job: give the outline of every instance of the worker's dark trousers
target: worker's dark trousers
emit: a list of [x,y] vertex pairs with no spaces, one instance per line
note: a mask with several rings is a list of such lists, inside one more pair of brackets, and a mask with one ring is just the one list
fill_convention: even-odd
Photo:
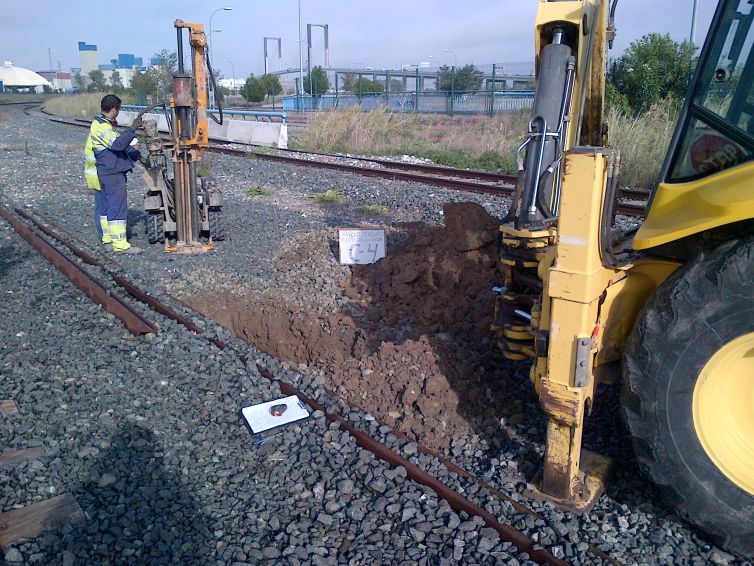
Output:
[[127,204],[127,189],[126,185],[127,179],[125,172],[108,175],[99,175],[100,182],[102,186],[102,206],[101,211],[102,215],[107,216],[108,222],[120,220],[127,220],[128,205]]
[[98,236],[98,241],[101,241],[103,236],[103,232],[100,220],[100,216],[105,216],[103,204],[102,190],[97,190],[93,190],[94,194],[94,220],[95,226]]
[[107,223],[112,242],[114,252],[122,252],[127,250],[130,246],[127,240],[127,216],[128,208],[127,203],[126,172],[111,175],[99,176],[103,194],[103,212],[107,218]]

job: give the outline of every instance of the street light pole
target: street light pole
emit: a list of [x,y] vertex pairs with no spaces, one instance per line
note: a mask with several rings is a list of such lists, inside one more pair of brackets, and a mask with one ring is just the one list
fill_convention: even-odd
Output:
[[[298,10],[299,32],[299,54],[300,58],[299,79],[298,87],[297,89],[299,97],[298,99],[300,105],[300,97],[302,93],[303,89],[303,53],[302,30],[301,3],[301,0],[298,0]],[[302,110],[299,107],[298,110]]]
[[454,57],[454,66],[457,67],[457,57],[454,51],[449,49],[445,49],[444,52],[451,53]]
[[229,63],[230,63],[232,68],[233,85],[233,89],[231,89],[231,91],[232,93],[236,86],[235,70],[232,61],[228,60],[225,61]]
[[[212,34],[216,32],[221,32],[223,31],[222,27],[217,29],[210,29],[209,39],[211,45]],[[213,55],[214,55],[212,51],[210,51],[210,64],[214,72],[214,61],[213,63],[214,58]]]
[[[231,11],[233,7],[223,7],[215,10],[211,13],[209,21],[209,29],[210,29],[208,50],[210,54],[210,65],[214,68],[213,55],[212,44],[212,40],[211,36],[213,31],[212,26],[212,19],[215,14],[220,11]],[[216,31],[221,31],[220,29]]]

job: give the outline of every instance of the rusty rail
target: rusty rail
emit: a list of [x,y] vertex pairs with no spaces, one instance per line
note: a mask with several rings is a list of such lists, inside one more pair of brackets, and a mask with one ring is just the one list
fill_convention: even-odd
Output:
[[[185,317],[150,295],[122,276],[114,272],[90,255],[70,242],[64,242],[73,254],[89,265],[95,266],[101,269],[134,298],[144,303],[157,312],[180,323],[193,332],[201,335],[201,329]],[[31,222],[39,229],[47,235],[53,238],[59,239],[59,235],[47,228],[39,219],[16,207],[15,212]],[[86,244],[69,231],[50,220],[35,212],[34,214],[70,239]],[[214,344],[222,349],[226,345],[216,338],[210,339]]]
[[150,321],[134,310],[118,297],[111,294],[106,288],[78,266],[67,256],[43,237],[36,234],[16,218],[4,207],[0,207],[0,214],[16,231],[20,235],[89,297],[123,322],[124,326],[134,335],[158,332],[158,328]]

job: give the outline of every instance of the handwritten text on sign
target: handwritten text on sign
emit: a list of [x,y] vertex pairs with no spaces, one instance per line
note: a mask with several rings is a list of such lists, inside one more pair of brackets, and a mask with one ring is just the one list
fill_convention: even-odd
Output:
[[386,256],[386,250],[384,230],[341,229],[339,232],[340,264],[371,264]]

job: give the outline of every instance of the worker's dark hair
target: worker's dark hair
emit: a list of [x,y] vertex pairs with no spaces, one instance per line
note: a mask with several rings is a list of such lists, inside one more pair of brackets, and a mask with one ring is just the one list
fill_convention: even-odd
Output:
[[102,98],[100,106],[103,112],[107,112],[115,108],[120,108],[122,102],[120,98],[113,94],[109,94]]

